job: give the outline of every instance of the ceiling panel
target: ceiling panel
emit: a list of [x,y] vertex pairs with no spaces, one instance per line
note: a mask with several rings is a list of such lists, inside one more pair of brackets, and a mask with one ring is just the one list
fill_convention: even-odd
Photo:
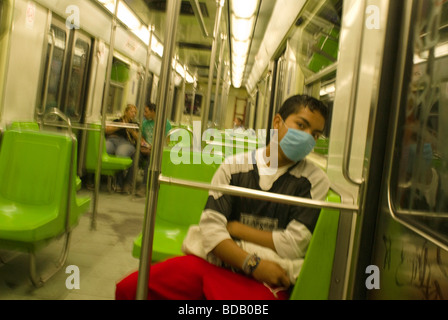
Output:
[[[208,78],[211,52],[213,40],[212,38],[217,8],[217,0],[199,0],[199,3],[207,32],[210,37],[205,37],[201,29],[198,21],[191,6],[190,1],[186,0],[181,2],[181,13],[179,17],[176,42],[177,46],[175,53],[179,58],[182,63],[186,64],[190,71],[197,74],[200,82],[207,82]],[[124,0],[128,5],[140,18],[146,25],[154,25],[156,36],[163,41],[164,37],[166,0]],[[255,53],[257,53],[273,8],[275,1],[271,0],[262,0],[260,5],[259,16],[256,22],[253,41],[248,60],[249,66],[246,70],[246,75],[250,70],[250,66],[255,58]],[[223,9],[220,27],[220,33],[228,34],[228,16],[229,12],[228,1],[226,1]],[[225,47],[224,60],[230,61],[229,50],[230,37],[227,37],[228,40]],[[219,47],[216,52],[216,62],[219,54]]]

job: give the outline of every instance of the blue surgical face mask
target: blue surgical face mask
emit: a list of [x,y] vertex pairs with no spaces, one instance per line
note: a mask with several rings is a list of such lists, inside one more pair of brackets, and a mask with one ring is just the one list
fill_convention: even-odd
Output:
[[286,157],[292,161],[297,162],[303,159],[311,152],[314,147],[316,143],[313,137],[309,134],[301,130],[289,128],[283,120],[283,122],[288,129],[288,131],[282,139],[279,144],[282,150]]

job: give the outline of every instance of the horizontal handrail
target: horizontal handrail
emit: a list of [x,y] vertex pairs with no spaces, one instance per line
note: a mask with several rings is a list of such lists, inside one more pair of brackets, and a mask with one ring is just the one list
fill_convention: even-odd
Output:
[[434,212],[418,210],[411,210],[401,209],[395,208],[395,212],[396,214],[412,216],[430,217],[441,218],[448,218],[448,212]]
[[336,72],[338,64],[339,63],[335,62],[334,63],[328,66],[317,73],[310,76],[305,79],[305,85],[309,85],[320,80],[324,77],[332,73],[332,72]]
[[216,185],[194,181],[179,179],[165,176],[160,173],[159,178],[160,183],[184,186],[198,189],[211,190],[237,196],[246,196],[246,197],[293,205],[299,205],[314,208],[322,208],[344,210],[358,211],[359,209],[357,205],[351,204],[344,204],[327,202],[327,201],[314,200],[307,198],[297,197],[263,191],[240,187],[220,184]]
[[[106,124],[108,126],[115,127],[128,128],[140,130],[140,126],[137,124],[118,122],[107,121]],[[73,129],[89,131],[101,131],[101,129],[100,128],[96,128],[90,127],[90,124],[78,125],[80,124],[78,124],[71,125],[72,130]],[[61,122],[54,122],[50,123],[47,123],[44,125],[62,128],[68,128],[68,125],[64,124]]]

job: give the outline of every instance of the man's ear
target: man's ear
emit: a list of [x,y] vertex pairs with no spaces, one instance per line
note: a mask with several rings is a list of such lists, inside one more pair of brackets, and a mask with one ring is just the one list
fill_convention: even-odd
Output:
[[281,125],[282,120],[281,116],[277,113],[274,117],[273,122],[273,129],[277,129],[277,131],[280,127],[280,123]]

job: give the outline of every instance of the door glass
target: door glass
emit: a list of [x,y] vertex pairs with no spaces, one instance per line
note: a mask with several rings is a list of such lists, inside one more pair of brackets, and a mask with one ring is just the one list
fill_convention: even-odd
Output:
[[343,0],[328,0],[326,1],[309,1],[305,6],[296,24],[296,28],[290,41],[292,49],[295,51],[299,68],[298,69],[296,81],[302,84],[303,93],[314,97],[326,103],[329,109],[329,115],[325,130],[323,134],[318,140],[314,149],[314,154],[320,154],[324,162],[328,153],[329,139],[329,135],[331,127],[331,116],[336,89],[335,87],[338,57],[339,53],[339,39],[342,22],[342,14]]
[[65,114],[69,116],[72,120],[79,121],[81,117],[84,98],[84,90],[86,81],[87,69],[87,65],[90,48],[90,44],[78,38],[75,43],[73,52],[72,53],[72,57],[70,75],[68,82],[66,106]]
[[129,79],[129,73],[130,69],[129,65],[114,57],[113,60],[111,74],[109,94],[107,98],[107,107],[106,111],[108,115],[120,116],[122,107],[125,90],[127,83]]
[[[45,76],[47,77],[44,81],[46,81],[47,85],[45,106],[45,110],[49,109],[54,107],[59,108],[60,104],[61,90],[62,81],[63,77],[63,70],[66,48],[67,33],[62,29],[61,29],[56,26],[52,25],[51,27],[51,31],[54,32],[54,44],[52,37],[49,37],[48,52],[46,65],[47,67],[50,59],[50,55],[52,44],[53,46],[53,53],[51,59],[51,63],[49,73]],[[44,91],[46,88],[44,84],[43,89]],[[45,92],[43,92],[44,97]]]
[[408,222],[441,241],[448,243],[448,101],[448,2],[418,1],[419,10],[415,10],[413,22],[414,32],[409,33],[413,36],[413,62],[410,66],[410,73],[409,82],[405,84],[407,98],[402,106],[396,146],[397,154],[395,161],[394,171],[396,196],[395,201],[397,213]]

